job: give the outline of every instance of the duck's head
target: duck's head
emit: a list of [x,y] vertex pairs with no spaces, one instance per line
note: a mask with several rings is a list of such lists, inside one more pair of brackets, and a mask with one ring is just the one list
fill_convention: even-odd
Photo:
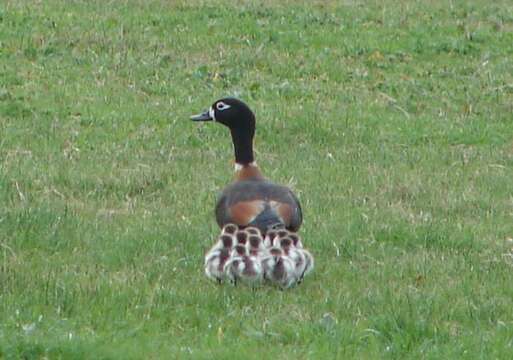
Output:
[[218,122],[230,128],[247,130],[253,128],[254,130],[255,122],[255,116],[247,104],[240,100],[235,98],[228,97],[226,98],[220,99],[214,102],[209,109],[199,114],[189,117],[194,121],[213,121]]
[[209,109],[199,114],[189,117],[194,121],[212,121],[220,123],[228,127],[231,132],[234,145],[236,162],[240,164],[248,164],[254,161],[252,144],[255,131],[255,115],[245,103],[235,98],[228,97],[216,101],[211,105]]

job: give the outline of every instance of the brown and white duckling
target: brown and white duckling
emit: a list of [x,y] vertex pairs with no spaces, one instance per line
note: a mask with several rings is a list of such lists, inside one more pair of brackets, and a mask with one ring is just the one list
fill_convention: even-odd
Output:
[[257,235],[250,235],[247,244],[249,255],[258,257],[262,256],[265,252],[266,249],[264,245],[261,237]]
[[225,247],[219,247],[221,248],[214,249],[208,252],[205,258],[205,273],[207,277],[220,283],[225,279],[225,274],[224,270],[226,262],[230,259],[231,253],[232,252],[231,248]]
[[225,234],[223,234],[219,236],[218,240],[214,245],[209,251],[206,256],[211,252],[220,249],[226,248],[230,250],[232,249],[235,244],[235,240],[232,235]]
[[304,270],[302,274],[299,279],[299,283],[301,283],[304,277],[312,272],[314,268],[314,258],[312,254],[307,250],[303,248],[301,249],[296,249],[304,256],[305,260],[305,265]]
[[304,275],[306,268],[306,259],[303,251],[295,247],[293,241],[290,236],[280,239],[280,247],[283,251],[285,255],[289,257],[294,263],[296,279],[299,283]]
[[245,245],[247,242],[249,237],[249,233],[244,230],[240,230],[236,232],[235,236],[236,240],[236,244]]
[[260,284],[263,278],[263,274],[262,265],[256,256],[250,256],[246,246],[239,244],[232,250],[231,258],[226,263],[224,269],[224,273],[231,283],[235,285],[240,282],[252,286],[256,286]]
[[275,247],[269,248],[269,255],[262,260],[262,266],[264,273],[264,277],[273,283],[285,289],[290,287],[297,282],[295,267],[293,261],[283,253],[282,249]]

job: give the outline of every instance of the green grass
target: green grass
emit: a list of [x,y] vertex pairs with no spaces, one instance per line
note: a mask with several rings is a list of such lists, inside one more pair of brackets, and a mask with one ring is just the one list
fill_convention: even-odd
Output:
[[[0,3],[0,358],[126,359],[161,358],[230,359],[415,358],[513,358],[513,185],[513,5],[508,1],[295,2],[267,1],[210,2],[206,1],[49,1],[7,0]],[[192,124],[187,118],[226,94],[245,99],[257,114],[256,158],[269,178],[294,187],[302,202],[306,218],[301,232],[318,263],[314,274],[301,286],[289,291],[218,287],[207,281],[202,270],[203,254],[218,233],[213,214],[216,194],[232,177],[230,133],[220,126]]]

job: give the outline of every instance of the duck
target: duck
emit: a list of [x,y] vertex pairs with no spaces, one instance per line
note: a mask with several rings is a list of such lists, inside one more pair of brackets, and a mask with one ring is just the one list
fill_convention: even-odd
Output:
[[255,227],[264,235],[271,229],[284,229],[295,232],[300,228],[303,218],[301,205],[298,198],[290,188],[275,183],[265,178],[255,160],[253,144],[256,128],[255,115],[246,103],[236,98],[227,97],[215,101],[208,109],[201,113],[190,117],[194,122],[203,122],[212,121],[226,126],[230,131],[233,145],[235,161],[235,170],[234,181],[223,189],[217,201],[215,208],[216,221],[221,228],[230,223],[236,224],[240,228]]

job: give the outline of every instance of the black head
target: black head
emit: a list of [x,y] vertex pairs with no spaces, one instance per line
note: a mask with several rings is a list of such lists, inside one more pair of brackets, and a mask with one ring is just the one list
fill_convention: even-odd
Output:
[[236,162],[242,164],[254,162],[253,155],[252,143],[255,132],[255,116],[249,107],[243,102],[235,98],[224,98],[214,102],[210,108],[202,113],[197,115],[191,116],[191,120],[196,121],[213,121],[218,122],[228,127],[231,132],[235,150]]
[[255,117],[250,108],[243,102],[235,98],[228,97],[215,101],[209,109],[200,114],[191,116],[191,120],[196,121],[213,121],[218,122],[230,128],[253,128],[254,130]]

